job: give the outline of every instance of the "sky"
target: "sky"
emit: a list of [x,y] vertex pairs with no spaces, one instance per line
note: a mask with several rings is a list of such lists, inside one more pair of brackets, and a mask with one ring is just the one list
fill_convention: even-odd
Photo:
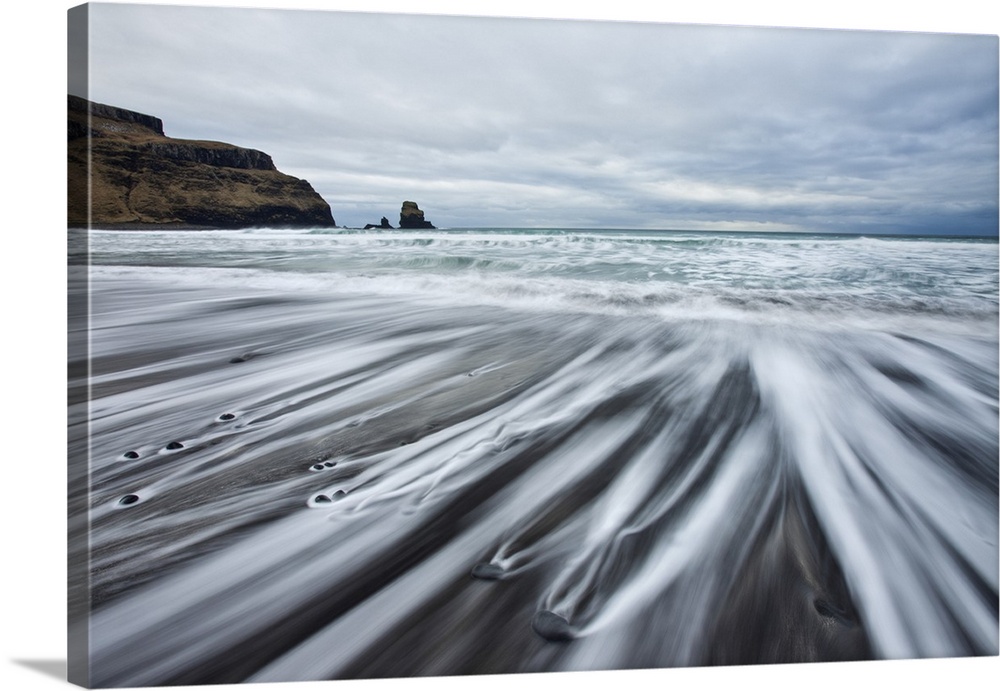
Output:
[[330,205],[338,225],[360,226],[386,216],[395,225],[402,200],[414,200],[438,227],[588,227],[982,234],[997,235],[998,68],[996,35],[718,26],[645,22],[411,15],[387,13],[91,3],[89,35],[89,95],[93,100],[161,117],[167,136],[222,141],[268,152],[281,172],[307,179]]

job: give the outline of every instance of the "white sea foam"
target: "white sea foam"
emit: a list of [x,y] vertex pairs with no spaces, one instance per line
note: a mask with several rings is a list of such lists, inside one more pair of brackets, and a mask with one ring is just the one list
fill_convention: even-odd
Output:
[[194,233],[95,233],[92,239],[94,276],[135,271],[176,283],[222,281],[233,291],[395,296],[440,305],[493,305],[525,310],[635,315],[663,319],[719,318],[754,322],[825,326],[904,328],[908,320],[920,320],[927,329],[972,332],[989,328],[997,319],[998,258],[995,242],[950,240],[750,236],[682,233],[484,232],[377,233],[262,231]]

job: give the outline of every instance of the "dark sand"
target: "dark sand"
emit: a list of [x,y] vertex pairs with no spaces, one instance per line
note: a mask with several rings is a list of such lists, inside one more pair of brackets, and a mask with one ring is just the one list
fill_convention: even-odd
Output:
[[[892,656],[906,640],[917,653],[996,654],[995,643],[977,633],[977,621],[996,621],[997,594],[964,545],[950,545],[924,528],[940,519],[912,518],[908,483],[864,454],[862,430],[842,430],[868,470],[839,486],[819,483],[757,357],[758,329],[657,324],[615,317],[436,308],[383,299],[287,295],[230,295],[207,286],[169,290],[155,283],[123,278],[95,287],[92,329],[90,473],[85,469],[86,370],[79,351],[71,363],[71,521],[81,529],[88,510],[93,540],[71,554],[74,612],[92,605],[93,682],[126,686],[850,660]],[[980,430],[944,430],[922,445],[928,464],[947,465],[958,490],[970,498],[970,517],[996,515],[996,448]],[[963,611],[946,592],[912,590],[949,553],[957,566],[950,583],[982,609]],[[852,558],[874,552],[843,540],[857,524],[894,539],[882,565],[859,564]],[[801,341],[795,336],[774,346],[849,349],[863,359],[884,351],[861,339]],[[897,578],[906,597],[877,600],[863,579]],[[889,639],[880,619],[942,627]],[[843,495],[843,488],[866,477],[882,485],[884,494]],[[905,410],[893,410],[888,429],[909,431]],[[917,616],[944,610],[951,627]],[[826,462],[843,462],[842,477],[851,476],[853,460],[833,455]],[[970,367],[963,376],[991,378]],[[813,386],[827,385],[820,368]]]

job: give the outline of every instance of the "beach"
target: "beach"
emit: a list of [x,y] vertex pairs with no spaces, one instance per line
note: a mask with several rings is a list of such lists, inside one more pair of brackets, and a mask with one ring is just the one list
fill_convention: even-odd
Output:
[[421,234],[299,231],[97,232],[79,237],[70,298],[89,296],[89,318],[71,329],[70,392],[73,453],[70,520],[90,524],[90,542],[76,544],[75,611],[90,611],[91,672],[96,686],[131,686],[997,655],[997,268],[996,241],[495,229]]

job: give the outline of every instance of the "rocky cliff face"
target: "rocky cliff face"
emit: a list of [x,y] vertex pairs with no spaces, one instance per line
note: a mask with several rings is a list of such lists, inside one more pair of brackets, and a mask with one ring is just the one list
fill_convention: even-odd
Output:
[[[277,171],[270,156],[262,152],[217,142],[173,139],[165,136],[161,119],[71,96],[68,102],[68,221],[71,226],[87,226],[89,201],[92,225],[141,224],[157,225],[172,224],[228,228],[262,226],[335,226],[330,207],[307,182]],[[88,194],[88,148],[91,156],[89,199]]]

